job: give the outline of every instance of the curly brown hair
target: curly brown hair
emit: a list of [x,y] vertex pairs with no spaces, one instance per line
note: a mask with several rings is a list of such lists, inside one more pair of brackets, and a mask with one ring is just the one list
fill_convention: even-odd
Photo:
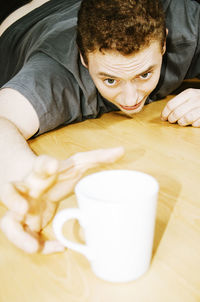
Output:
[[128,55],[138,51],[147,46],[152,40],[156,40],[160,41],[161,49],[163,48],[165,42],[166,34],[165,18],[161,3],[157,0],[83,0],[78,15],[77,38],[77,44],[82,55],[85,63],[88,64],[88,60],[87,57],[88,53],[97,50],[101,51],[106,50],[115,50],[124,55]]

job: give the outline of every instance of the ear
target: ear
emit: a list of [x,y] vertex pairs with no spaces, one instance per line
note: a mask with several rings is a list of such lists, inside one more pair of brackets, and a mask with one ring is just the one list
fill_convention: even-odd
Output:
[[[166,50],[166,39],[163,47],[162,54],[163,56]],[[166,27],[166,38],[168,35],[168,29]]]
[[88,67],[85,62],[81,53],[80,52],[80,57],[82,65],[87,68],[88,68]]

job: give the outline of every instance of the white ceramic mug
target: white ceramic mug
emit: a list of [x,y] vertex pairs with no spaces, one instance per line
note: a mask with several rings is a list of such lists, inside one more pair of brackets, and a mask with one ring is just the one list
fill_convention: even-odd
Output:
[[[158,182],[151,176],[141,172],[130,170],[109,170],[92,174],[83,178],[75,187],[75,192],[78,202],[79,208],[70,209],[66,209],[59,212],[54,219],[53,223],[53,227],[56,237],[64,246],[81,253],[89,259],[93,272],[102,279],[113,282],[128,282],[136,279],[145,273],[148,269],[151,260],[157,200],[157,196],[159,187]],[[62,230],[64,223],[71,219],[78,219],[84,231],[86,245],[77,243],[70,241],[64,237]]]

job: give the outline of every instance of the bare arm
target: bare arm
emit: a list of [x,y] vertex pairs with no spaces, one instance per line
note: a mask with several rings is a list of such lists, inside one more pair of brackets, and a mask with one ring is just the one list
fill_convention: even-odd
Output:
[[7,213],[1,220],[0,226],[8,239],[21,249],[29,253],[41,251],[43,253],[50,253],[63,250],[63,248],[57,241],[45,240],[42,236],[41,230],[52,218],[55,212],[58,202],[68,195],[72,191],[74,186],[77,182],[87,170],[103,163],[113,163],[122,156],[124,152],[123,148],[115,148],[104,150],[103,149],[80,153],[78,153],[68,159],[61,161],[45,155],[36,156],[29,147],[26,141],[31,136],[38,130],[39,122],[35,111],[26,99],[16,91],[10,89],[0,90],[0,163],[1,167],[0,178],[0,200],[8,209]]
[[30,149],[25,140],[35,134],[39,127],[39,121],[36,113],[32,106],[25,97],[18,92],[12,89],[6,88],[0,91],[0,161],[1,165],[0,180],[0,184],[9,181],[20,180],[32,169],[32,165],[35,158],[34,153]]

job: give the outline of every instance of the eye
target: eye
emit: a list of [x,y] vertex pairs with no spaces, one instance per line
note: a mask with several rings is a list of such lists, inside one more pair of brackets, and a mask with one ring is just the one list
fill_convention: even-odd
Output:
[[118,83],[117,82],[115,79],[107,78],[109,79],[105,79],[104,82],[107,86],[114,86]]
[[146,79],[150,78],[150,77],[152,74],[152,72],[147,72],[139,76],[141,79]]

